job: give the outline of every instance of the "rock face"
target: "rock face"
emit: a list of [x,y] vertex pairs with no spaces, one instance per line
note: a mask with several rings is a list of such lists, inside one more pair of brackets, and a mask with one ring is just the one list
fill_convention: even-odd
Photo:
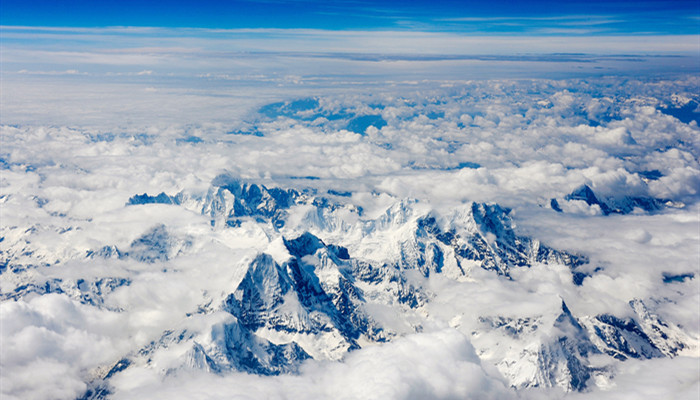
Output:
[[268,254],[261,254],[252,261],[245,276],[234,292],[227,296],[222,307],[225,311],[237,317],[240,324],[251,331],[263,330],[278,337],[314,336],[307,344],[311,353],[325,352],[334,358],[340,358],[345,352],[359,347],[357,340],[362,336],[375,341],[385,341],[385,335],[381,327],[364,312],[363,306],[366,302],[363,291],[356,286],[356,281],[372,282],[373,275],[356,274],[358,264],[342,258],[348,253],[342,248],[327,246],[315,236],[307,233],[297,238],[283,241],[291,256],[281,267]]
[[182,203],[182,195],[170,196],[162,192],[155,196],[151,196],[145,193],[141,195],[134,195],[128,200],[127,205],[157,204],[169,204],[178,205]]
[[663,355],[633,318],[622,319],[608,314],[602,314],[588,320],[589,332],[593,340],[597,342],[599,348],[606,353],[620,360],[625,360],[628,358],[648,358],[661,357]]
[[[590,340],[585,330],[571,313],[566,304],[562,302],[557,314],[541,315],[519,318],[493,316],[480,318],[481,327],[473,333],[473,341],[482,359],[492,362],[515,388],[540,387],[560,387],[568,391],[580,391],[586,389],[592,376],[599,372],[589,361],[588,356],[600,353]],[[494,342],[503,342],[495,346]]]
[[223,222],[230,226],[235,226],[240,223],[240,217],[252,217],[263,218],[270,221],[278,228],[284,225],[287,210],[301,196],[296,190],[287,190],[276,188],[269,189],[262,185],[243,183],[228,175],[219,175],[212,181],[212,187],[207,194],[200,212],[211,217],[212,225],[218,222]]
[[[538,240],[516,234],[512,221],[509,216],[510,211],[494,204],[470,203],[446,216],[440,216],[430,212],[424,213],[411,209],[411,202],[401,202],[389,209],[385,215],[365,225],[366,237],[396,236],[393,232],[399,232],[395,254],[396,262],[401,269],[419,269],[424,276],[429,277],[431,273],[444,273],[455,277],[468,275],[471,268],[479,267],[509,278],[512,268],[528,267],[536,263],[553,263],[567,265],[573,272],[578,267],[587,263],[588,259],[583,255],[570,253],[553,249],[542,244]],[[382,254],[391,254],[391,249],[379,249]]]
[[[512,282],[517,271],[543,264],[561,265],[574,283],[581,284],[583,274],[576,270],[589,262],[587,256],[550,248],[537,240],[517,233],[509,210],[494,204],[469,203],[441,215],[412,200],[399,201],[376,218],[364,218],[359,208],[293,189],[269,188],[221,174],[201,199],[183,194],[136,195],[127,202],[133,207],[155,203],[189,207],[210,219],[213,231],[236,229],[243,223],[261,225],[270,237],[280,243],[274,252],[260,251],[238,267],[237,278],[226,282],[222,294],[206,294],[207,302],[186,317],[183,323],[167,330],[144,347],[134,350],[92,383],[85,399],[107,395],[109,378],[133,366],[156,366],[166,374],[183,369],[197,369],[220,375],[233,370],[265,375],[295,372],[305,359],[337,360],[369,343],[385,342],[406,333],[384,317],[387,312],[415,332],[423,328],[415,315],[424,315],[435,294],[426,286],[436,277],[461,281],[482,273],[493,274],[505,282]],[[693,338],[649,310],[641,299],[631,300],[630,315],[574,315],[563,300],[555,307],[538,313],[516,316],[495,314],[485,311],[472,331],[472,342],[483,362],[492,364],[513,388],[558,387],[568,391],[585,391],[597,377],[611,374],[599,361],[600,356],[618,360],[673,357],[694,344]],[[163,224],[148,229],[123,249],[108,243],[81,256],[88,262],[131,262],[146,266],[162,265],[192,252],[194,238],[174,232]],[[25,282],[2,294],[3,299],[19,299],[31,294],[64,293],[84,303],[104,307],[103,297],[132,282],[127,278],[103,277],[92,280],[57,279]],[[629,212],[628,206],[601,200],[585,185],[566,198],[599,205],[604,213]],[[627,204],[652,210],[659,206],[657,201],[630,200]],[[376,312],[377,307],[387,310],[384,314]]]

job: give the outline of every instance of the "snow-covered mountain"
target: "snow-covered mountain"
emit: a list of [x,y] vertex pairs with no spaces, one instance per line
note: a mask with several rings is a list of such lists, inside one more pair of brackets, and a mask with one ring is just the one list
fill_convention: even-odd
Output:
[[[150,274],[179,274],[188,291],[199,293],[179,307],[173,318],[152,323],[137,347],[126,348],[114,359],[85,374],[85,399],[108,398],[114,390],[113,382],[135,370],[150,370],[165,377],[193,370],[219,375],[237,371],[262,375],[293,374],[308,360],[341,360],[354,351],[446,324],[468,336],[481,362],[492,367],[494,375],[515,389],[559,387],[565,391],[584,391],[613,382],[617,363],[629,359],[648,359],[697,353],[698,338],[647,308],[648,299],[630,299],[628,310],[620,314],[573,312],[566,304],[574,289],[559,293],[556,302],[518,315],[493,309],[470,310],[471,320],[463,320],[459,310],[471,306],[457,304],[449,319],[433,312],[432,304],[443,295],[435,288],[463,282],[510,286],[543,268],[556,268],[573,289],[597,273],[586,254],[552,248],[536,238],[519,234],[509,210],[496,204],[466,203],[441,213],[414,199],[399,199],[371,217],[348,196],[325,196],[312,189],[269,187],[225,174],[216,177],[207,191],[134,195],[124,207],[155,207],[163,212],[178,209],[207,221],[205,225],[186,232],[165,222],[149,227],[127,244],[103,243],[81,252],[65,243],[60,252],[48,253],[32,244],[38,229],[6,238],[3,249],[2,299],[26,299],[55,292],[72,297],[75,301],[119,314],[134,312],[121,298],[129,285],[142,285]],[[68,273],[58,276],[40,273],[61,264],[64,269],[92,263],[108,266],[88,277],[74,278]],[[232,251],[241,234],[260,238],[243,255]],[[223,247],[232,260],[206,258],[213,246]],[[586,186],[572,195],[596,198]]]
[[563,212],[561,202],[581,202],[604,215],[615,214],[628,214],[636,211],[645,212],[655,212],[667,207],[682,208],[685,204],[678,202],[674,202],[670,200],[641,195],[631,195],[599,197],[589,186],[584,184],[577,188],[560,200],[554,199],[550,199],[550,207],[556,211]]

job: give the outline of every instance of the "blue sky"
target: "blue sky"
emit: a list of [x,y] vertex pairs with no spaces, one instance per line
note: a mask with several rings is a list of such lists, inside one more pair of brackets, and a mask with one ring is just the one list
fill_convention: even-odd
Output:
[[567,35],[652,35],[698,34],[700,30],[700,0],[649,1],[592,0],[556,1],[541,0],[525,1],[492,0],[488,1],[461,0],[434,1],[418,0],[387,1],[345,0],[328,2],[275,0],[221,1],[212,0],[184,1],[103,0],[99,1],[75,0],[2,0],[1,25],[27,26],[80,27],[130,26],[216,28],[236,29],[245,28],[300,28],[342,30],[370,29],[378,30],[448,31],[492,35],[508,34]]
[[359,82],[382,82],[399,78],[414,82],[426,79],[570,77],[624,73],[634,76],[680,73],[696,74],[700,67],[700,0],[662,1],[579,0],[559,2],[541,0],[529,1],[416,0],[392,1],[345,0],[328,2],[273,0],[216,1],[70,0],[0,0],[0,48],[3,54],[3,83],[27,79],[62,80],[132,81],[173,84],[176,80],[184,87],[217,81],[283,85],[311,82],[320,86],[329,77],[344,82],[351,76]]

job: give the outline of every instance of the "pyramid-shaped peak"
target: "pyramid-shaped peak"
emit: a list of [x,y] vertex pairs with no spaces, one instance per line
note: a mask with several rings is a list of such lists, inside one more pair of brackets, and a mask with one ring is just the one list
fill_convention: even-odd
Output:
[[600,202],[593,191],[588,185],[584,184],[573,190],[573,191],[564,198],[567,200],[581,200],[585,201],[589,205],[600,204]]
[[306,231],[303,235],[291,240],[284,239],[284,243],[291,255],[300,258],[305,257],[303,256],[314,254],[319,249],[325,247],[325,243],[321,239]]
[[[572,314],[570,310],[562,298],[561,305],[561,312],[557,318],[555,322],[555,326],[567,333],[575,335],[580,335],[583,331],[583,329],[577,320]],[[568,332],[572,328],[575,330],[572,332]]]
[[273,273],[277,273],[279,267],[272,257],[270,255],[263,253],[257,255],[255,259],[250,263],[249,267],[249,271],[253,276],[264,275],[268,275]]

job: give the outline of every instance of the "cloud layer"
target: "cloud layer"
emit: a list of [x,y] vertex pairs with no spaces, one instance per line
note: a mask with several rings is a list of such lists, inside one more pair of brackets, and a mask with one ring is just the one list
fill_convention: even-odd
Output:
[[[618,56],[617,49],[637,50],[634,38],[572,40],[567,51],[599,51],[610,55],[509,55],[513,47],[526,44],[535,52],[557,51],[565,45],[559,40],[515,42],[510,38],[465,38],[447,34],[336,32],[316,50],[322,35],[316,31],[226,31],[217,43],[208,31],[188,32],[152,29],[83,30],[3,28],[9,34],[5,56],[0,158],[2,341],[2,388],[5,398],[77,398],[114,370],[108,382],[115,398],[229,398],[486,398],[633,397],[639,393],[691,398],[697,394],[697,347],[689,346],[680,358],[621,362],[602,357],[593,392],[567,396],[559,389],[510,389],[507,360],[559,334],[555,323],[564,302],[574,315],[638,318],[629,301],[642,298],[649,310],[696,343],[700,328],[698,187],[700,183],[697,76],[682,74],[689,58]],[[415,233],[416,218],[432,211],[444,226],[459,219],[472,201],[510,206],[516,232],[541,241],[543,245],[587,256],[588,262],[577,270],[584,278],[576,285],[569,266],[532,261],[527,268],[514,268],[509,279],[467,264],[465,276],[406,274],[407,283],[424,289],[429,302],[415,310],[399,310],[393,304],[372,304],[366,312],[396,334],[387,344],[366,343],[337,362],[309,359],[296,375],[264,377],[235,372],[218,375],[179,368],[180,355],[195,354],[180,341],[163,342],[177,331],[206,347],[214,341],[212,328],[235,318],[218,308],[240,283],[252,258],[267,251],[280,263],[289,257],[282,240],[310,230],[328,244],[344,245],[363,262],[390,263],[402,253],[398,243]],[[253,218],[218,226],[201,208],[215,178],[223,172],[247,182],[300,190],[301,196],[330,198],[334,208],[331,220],[310,203],[290,207],[283,229]],[[584,183],[602,198],[620,202],[629,197],[658,200],[663,206],[650,213],[638,207],[625,215],[604,215],[599,205],[566,197]],[[499,318],[538,322],[544,329],[522,340],[483,328]],[[164,192],[181,204],[126,205],[133,196]],[[56,48],[22,45],[22,39],[67,41],[80,38],[89,44]],[[683,37],[670,49],[665,38],[656,38],[655,48],[681,52],[696,49],[695,37]],[[124,357],[138,359],[140,353],[154,358],[114,371]],[[402,53],[409,47],[435,50],[428,56]],[[356,48],[357,43],[378,37],[373,48]],[[496,56],[479,56],[482,46],[490,46]],[[108,46],[108,35],[119,37],[119,46]],[[284,338],[269,336],[264,339],[281,345]],[[662,77],[651,73],[675,65]],[[553,209],[551,200],[558,199],[562,213]],[[643,77],[618,76],[631,65],[630,74]],[[147,350],[153,341],[167,346]],[[369,225],[383,227],[370,235]]]

